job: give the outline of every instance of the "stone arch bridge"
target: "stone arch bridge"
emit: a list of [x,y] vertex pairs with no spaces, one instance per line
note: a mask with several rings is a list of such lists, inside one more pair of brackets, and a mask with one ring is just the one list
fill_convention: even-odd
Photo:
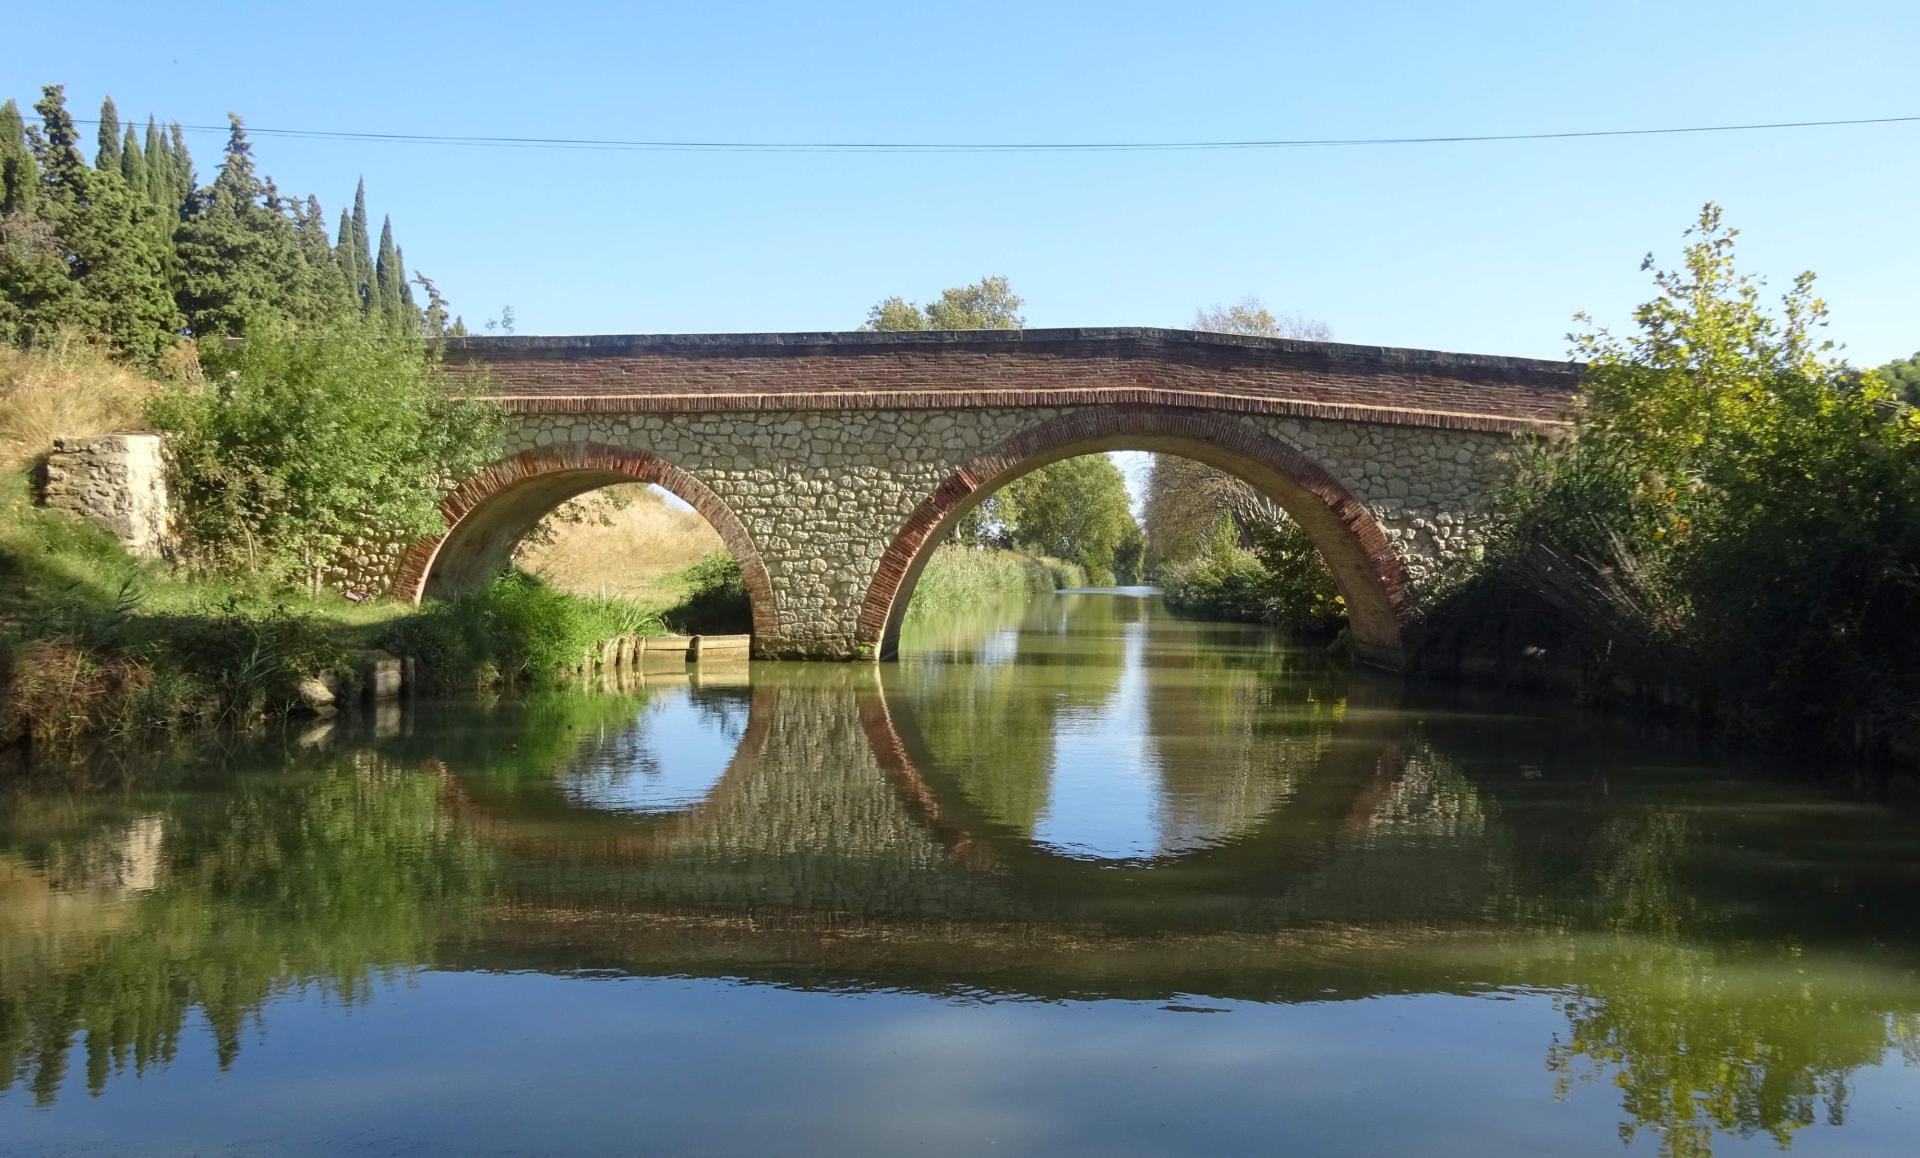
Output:
[[413,599],[455,591],[495,571],[538,520],[562,501],[601,486],[632,481],[654,482],[693,505],[714,525],[742,567],[752,604],[755,653],[766,658],[889,658],[921,567],[958,517],[1010,479],[1066,456],[1120,449],[1175,453],[1243,477],[1289,512],[1320,545],[1349,608],[1353,643],[1362,659],[1390,668],[1402,662],[1402,631],[1435,571],[1482,539],[1487,502],[1515,437],[1555,430],[1577,391],[1579,367],[1569,363],[1132,328],[946,332],[463,338],[446,343],[446,368],[474,394],[495,397],[509,413],[509,456],[460,486],[442,505],[447,531],[406,551],[397,568],[394,594]]

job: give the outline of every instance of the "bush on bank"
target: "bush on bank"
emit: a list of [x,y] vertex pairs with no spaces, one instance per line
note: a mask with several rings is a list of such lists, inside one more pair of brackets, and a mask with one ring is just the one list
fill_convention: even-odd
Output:
[[293,705],[300,680],[343,660],[350,621],[378,613],[330,598],[318,601],[238,585],[185,583],[155,564],[133,559],[103,530],[30,504],[24,475],[0,476],[0,750],[19,745],[54,748],[190,723],[249,718]]
[[741,568],[731,554],[718,549],[681,573],[685,594],[679,603],[662,611],[660,617],[671,631],[683,634],[743,634],[751,630],[751,607]]
[[392,621],[378,636],[387,651],[416,658],[422,677],[447,689],[470,688],[500,682],[541,682],[578,667],[586,657],[597,654],[606,642],[624,636],[665,634],[659,615],[623,600],[578,595],[554,588],[538,577],[508,569],[471,592],[427,604],[413,614]]
[[1223,515],[1200,555],[1162,565],[1156,577],[1170,611],[1189,617],[1270,624],[1302,639],[1327,639],[1336,634],[1345,621],[1345,604],[1334,587],[1321,554],[1306,533],[1291,521],[1250,525],[1251,548],[1242,548],[1237,524]]
[[1754,735],[1818,738],[1849,747],[1920,744],[1920,652],[1913,646],[1920,621],[1920,423],[1876,376],[1849,368],[1817,336],[1827,317],[1808,274],[1796,279],[1775,314],[1760,305],[1760,282],[1735,270],[1733,231],[1710,204],[1690,231],[1681,270],[1655,272],[1656,298],[1634,312],[1635,331],[1621,337],[1602,330],[1575,338],[1575,352],[1590,363],[1572,438],[1533,447],[1523,456],[1484,561],[1456,579],[1427,620],[1423,659],[1440,667],[1461,651],[1546,654],[1588,673],[1590,690],[1618,683],[1680,687],[1724,724]]
[[449,485],[499,457],[502,415],[490,404],[452,398],[424,343],[387,334],[371,323],[355,320],[302,328],[268,318],[250,322],[244,344],[205,348],[206,382],[177,384],[157,396],[147,410],[154,425],[170,432],[171,488],[189,565],[206,573],[302,582],[318,592],[324,571],[356,542],[408,542],[440,530],[438,498]]

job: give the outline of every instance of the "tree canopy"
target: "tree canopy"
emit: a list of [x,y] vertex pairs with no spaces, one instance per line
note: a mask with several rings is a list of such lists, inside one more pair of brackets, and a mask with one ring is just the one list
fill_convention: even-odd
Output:
[[958,330],[985,329],[1021,329],[1026,319],[1019,313],[1024,300],[1012,292],[1008,278],[1001,276],[987,276],[972,284],[944,289],[939,298],[922,307],[899,296],[886,298],[870,309],[864,329],[875,331]]
[[199,188],[181,127],[148,119],[143,139],[107,99],[101,110],[92,163],[87,162],[61,86],[46,86],[30,126],[13,100],[0,107],[0,340],[35,345],[67,328],[104,340],[129,363],[153,365],[184,337],[240,336],[253,320],[271,317],[318,327],[362,317],[392,336],[437,335],[449,325],[444,299],[430,317],[416,306],[390,221],[376,257],[367,234],[364,186],[357,190],[352,218],[345,218],[336,244],[317,197],[288,197],[257,171],[243,121],[233,115],[219,173],[211,184]]
[[[1008,484],[963,516],[953,534],[956,541],[977,546],[1012,546],[1082,564],[1097,585],[1137,578],[1143,541],[1123,475],[1106,455],[1088,455],[1044,466]],[[870,309],[864,329],[878,331],[949,329],[1017,329],[1025,324],[1019,311],[1023,303],[1005,276],[988,276],[973,284],[948,288],[924,309],[898,296],[885,299]]]
[[1910,406],[1920,407],[1920,352],[1916,352],[1911,358],[1890,362],[1879,368],[1879,373],[1893,390]]

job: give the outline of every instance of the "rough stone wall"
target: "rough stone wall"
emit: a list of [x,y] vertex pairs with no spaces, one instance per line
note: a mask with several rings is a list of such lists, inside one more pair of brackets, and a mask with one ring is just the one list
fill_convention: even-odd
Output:
[[[651,453],[687,471],[709,487],[748,529],[766,566],[774,597],[777,635],[757,642],[766,655],[847,656],[859,653],[861,606],[883,554],[910,513],[952,474],[1001,439],[1066,412],[1059,407],[906,410],[516,415],[511,436],[513,451],[595,442]],[[1417,591],[1451,560],[1469,551],[1484,538],[1485,507],[1513,435],[1460,429],[1244,414],[1234,418],[1312,458],[1369,508],[1389,539]]]
[[68,512],[109,531],[134,555],[149,558],[170,557],[176,544],[170,524],[163,434],[147,432],[124,432],[55,440],[43,472],[40,499],[43,506]]

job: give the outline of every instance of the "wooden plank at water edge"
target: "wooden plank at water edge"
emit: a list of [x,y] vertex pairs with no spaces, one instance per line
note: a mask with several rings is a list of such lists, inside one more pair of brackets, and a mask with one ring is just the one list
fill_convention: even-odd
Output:
[[678,652],[684,655],[689,653],[692,643],[692,637],[673,635],[645,637],[642,641],[646,652]]
[[751,647],[751,635],[702,635],[693,637],[689,654],[689,662],[699,662],[705,655],[724,656],[730,658],[744,657]]

